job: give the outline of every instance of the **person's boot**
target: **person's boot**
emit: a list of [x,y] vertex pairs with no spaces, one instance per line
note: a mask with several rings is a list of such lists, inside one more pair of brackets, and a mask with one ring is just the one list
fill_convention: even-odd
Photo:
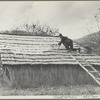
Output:
[[80,53],[80,48],[78,48],[78,52]]

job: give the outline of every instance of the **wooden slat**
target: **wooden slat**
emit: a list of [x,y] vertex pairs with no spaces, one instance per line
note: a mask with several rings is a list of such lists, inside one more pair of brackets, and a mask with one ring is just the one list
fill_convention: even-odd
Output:
[[18,62],[14,61],[3,61],[3,64],[11,64],[9,65],[17,64],[15,65],[20,64],[72,64],[73,65],[78,63],[75,62],[21,62],[23,61],[20,62],[16,61]]
[[71,59],[73,58],[69,57],[64,56],[66,57],[60,56],[5,56],[1,58],[4,59],[8,58],[17,59],[25,59],[23,58],[28,59],[62,59],[73,60]]
[[98,73],[100,71],[89,71],[92,73]]

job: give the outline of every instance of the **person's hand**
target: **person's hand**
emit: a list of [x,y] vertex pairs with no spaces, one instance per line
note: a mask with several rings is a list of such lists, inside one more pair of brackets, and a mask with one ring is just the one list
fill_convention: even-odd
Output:
[[60,46],[60,43],[57,44]]

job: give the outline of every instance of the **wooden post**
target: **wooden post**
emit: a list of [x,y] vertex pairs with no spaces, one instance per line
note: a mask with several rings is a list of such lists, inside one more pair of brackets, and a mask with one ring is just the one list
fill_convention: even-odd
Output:
[[1,53],[0,54],[0,68],[2,68],[2,64]]

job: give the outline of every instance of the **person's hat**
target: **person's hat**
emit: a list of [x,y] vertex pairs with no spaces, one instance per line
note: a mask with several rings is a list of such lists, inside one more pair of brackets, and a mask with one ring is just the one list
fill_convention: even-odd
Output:
[[62,36],[62,34],[59,34],[59,36]]

